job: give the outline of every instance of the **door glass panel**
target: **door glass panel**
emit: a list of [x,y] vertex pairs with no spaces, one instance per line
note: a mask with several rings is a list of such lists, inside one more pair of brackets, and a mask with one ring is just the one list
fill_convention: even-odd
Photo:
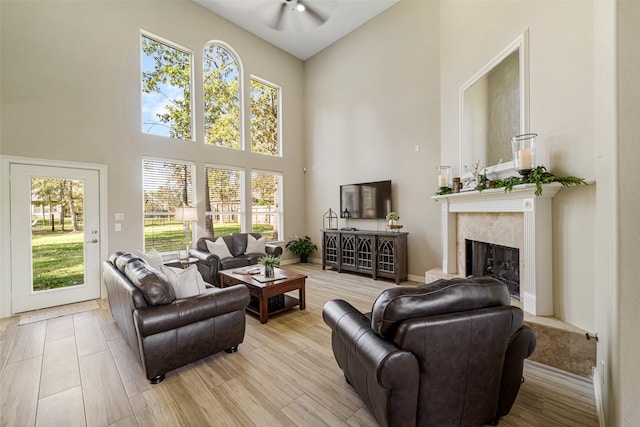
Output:
[[82,180],[43,178],[31,178],[31,206],[32,288],[34,292],[82,285],[84,281],[84,239],[83,224],[84,184]]

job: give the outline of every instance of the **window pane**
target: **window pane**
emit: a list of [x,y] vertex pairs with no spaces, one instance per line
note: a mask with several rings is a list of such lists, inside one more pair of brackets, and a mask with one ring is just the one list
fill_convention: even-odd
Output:
[[147,37],[141,35],[142,93],[142,132],[186,140],[192,140],[191,93],[191,56],[189,52],[183,51]]
[[261,233],[267,236],[268,241],[279,240],[282,221],[281,202],[281,175],[265,172],[252,171],[252,231]]
[[279,118],[278,113],[279,93],[279,89],[255,80],[251,80],[251,152],[273,155],[279,155],[280,151],[279,144]]
[[242,188],[243,172],[240,170],[224,168],[211,167],[207,167],[205,180],[206,184],[205,192],[208,197],[205,201],[207,214],[205,228],[205,232],[208,237],[227,235],[236,232],[241,232],[244,214],[242,208],[243,204],[242,199]]
[[182,206],[191,206],[192,200],[192,165],[184,163],[177,163],[144,159],[143,164],[143,185],[145,225],[144,230],[145,252],[154,247],[160,252],[168,252],[183,249],[186,243],[184,223],[175,221],[174,216],[175,208]]
[[209,144],[236,149],[241,149],[240,136],[240,82],[238,66],[234,58],[230,52],[219,45],[211,44],[205,48],[203,61],[205,133],[205,142]]

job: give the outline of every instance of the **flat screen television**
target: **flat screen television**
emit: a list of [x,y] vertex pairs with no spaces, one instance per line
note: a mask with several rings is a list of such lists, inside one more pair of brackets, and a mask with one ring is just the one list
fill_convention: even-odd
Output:
[[385,219],[386,215],[392,211],[392,204],[391,180],[356,184],[344,185],[340,185],[340,214],[341,218],[359,219]]

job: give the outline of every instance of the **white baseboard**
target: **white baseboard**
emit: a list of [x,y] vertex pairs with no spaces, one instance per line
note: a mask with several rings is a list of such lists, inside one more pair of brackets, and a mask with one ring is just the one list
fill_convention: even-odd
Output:
[[603,380],[597,368],[593,368],[592,378],[592,382],[594,390],[594,396],[595,400],[598,419],[600,427],[606,427],[604,416],[603,404],[602,391],[602,386]]

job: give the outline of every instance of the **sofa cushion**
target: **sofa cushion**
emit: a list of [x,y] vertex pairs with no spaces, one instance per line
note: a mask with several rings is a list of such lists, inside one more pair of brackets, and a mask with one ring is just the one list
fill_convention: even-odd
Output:
[[507,286],[498,280],[488,277],[478,277],[466,279],[439,280],[430,284],[415,287],[403,286],[388,289],[381,293],[372,306],[371,328],[382,338],[392,339],[399,324],[408,319],[477,309],[510,304],[510,298]]
[[198,295],[206,291],[206,283],[195,265],[191,265],[185,269],[172,267],[161,265],[160,270],[165,276],[173,289],[177,299],[182,299]]
[[136,250],[136,255],[143,260],[150,266],[155,269],[159,269],[160,266],[163,265],[163,260],[161,254],[154,248],[152,248],[146,253],[140,250]]
[[232,257],[226,258],[221,260],[220,265],[220,269],[223,270],[251,265],[250,261],[252,257],[245,255],[237,257]]
[[131,262],[140,260],[140,258],[135,255],[128,253],[121,253],[115,260],[115,264],[119,271],[120,271],[125,274],[125,267]]
[[264,254],[266,250],[266,235],[259,238],[254,237],[252,234],[247,234],[247,246],[244,254]]
[[233,242],[233,246],[232,255],[235,257],[240,256],[244,254],[247,248],[247,233],[233,233],[232,236]]
[[147,304],[152,305],[160,305],[172,303],[176,298],[175,292],[163,274],[147,265],[144,261],[137,259],[126,264],[124,273],[134,286],[140,290]]
[[208,240],[205,241],[207,248],[208,252],[217,256],[221,259],[227,258],[232,256],[232,255],[225,241],[222,237],[220,237],[214,241]]

